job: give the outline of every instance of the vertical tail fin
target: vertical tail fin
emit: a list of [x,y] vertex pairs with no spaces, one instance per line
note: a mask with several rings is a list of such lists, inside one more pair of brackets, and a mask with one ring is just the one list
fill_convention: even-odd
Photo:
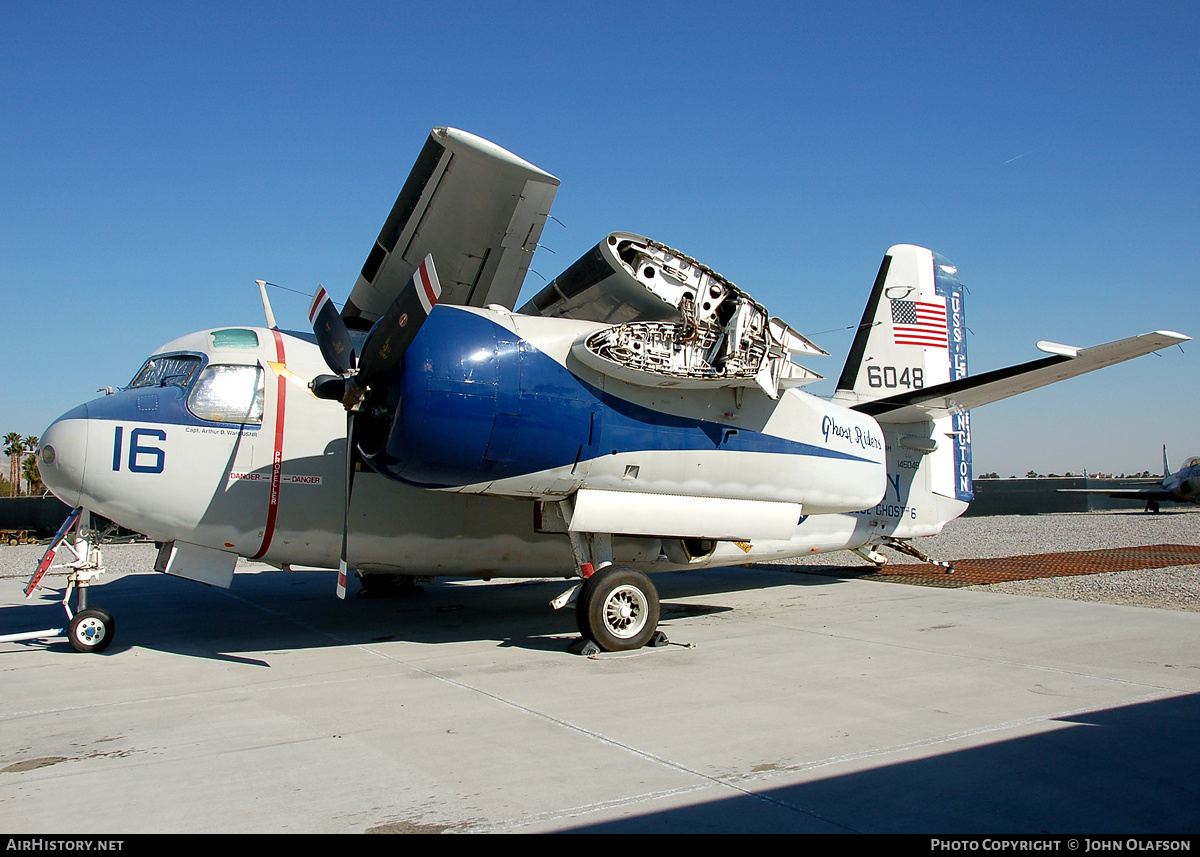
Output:
[[1163,446],[1163,477],[1164,479],[1168,478],[1171,474],[1168,466],[1168,462],[1167,449],[1165,443]]
[[911,245],[895,245],[885,255],[853,343],[839,379],[835,399],[860,403],[942,383],[966,376],[965,316],[963,310],[963,288],[953,264],[929,250]]
[[[966,334],[963,287],[955,267],[949,261],[928,249],[910,245],[891,246],[884,258],[833,397],[834,402],[851,407],[880,398],[895,396],[963,378],[967,375]],[[953,476],[947,466],[939,466],[933,475],[933,490],[968,502],[973,499],[969,415],[964,411],[928,428],[940,445],[953,440]],[[949,465],[950,457],[936,454],[932,457]]]

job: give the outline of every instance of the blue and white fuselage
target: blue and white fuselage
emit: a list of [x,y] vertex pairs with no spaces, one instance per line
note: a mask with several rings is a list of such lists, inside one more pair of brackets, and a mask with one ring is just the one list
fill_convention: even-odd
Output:
[[[533,499],[555,503],[582,490],[634,510],[665,497],[675,506],[695,500],[695,515],[775,514],[772,531],[724,529],[726,520],[699,520],[658,533],[652,520],[618,530],[614,550],[621,561],[663,569],[855,547],[877,537],[881,529],[934,533],[939,525],[898,494],[889,504],[884,434],[876,420],[794,389],[775,400],[761,394],[746,395],[738,408],[729,389],[678,392],[635,387],[572,363],[570,346],[598,323],[523,317],[503,310],[437,307],[389,383],[389,401],[399,410],[395,424],[378,449],[361,448],[377,475],[359,474],[351,508],[350,562],[360,570],[480,576],[573,574],[569,545],[561,534],[536,532]],[[263,329],[238,328],[195,333],[167,344],[150,360],[187,370],[95,400],[63,415],[43,434],[43,479],[61,497],[162,541],[177,540],[283,565],[334,567],[338,557],[345,427],[343,411],[334,403],[319,401],[264,367],[283,362],[297,375],[313,377],[323,366],[310,337]],[[662,540],[688,538],[748,540],[749,551],[725,542],[672,563]],[[247,419],[212,413],[212,378],[250,386],[229,396],[236,409],[249,402]],[[788,515],[787,532],[779,533],[779,514]]]
[[[954,376],[947,347],[897,346],[887,296],[898,280],[927,302],[944,301],[930,251],[905,245],[890,249],[833,402],[787,388],[774,397],[754,386],[635,384],[578,360],[578,344],[612,325],[575,319],[531,316],[493,307],[436,306],[399,364],[369,401],[355,436],[362,462],[349,513],[348,564],[360,572],[426,576],[577,576],[569,534],[611,536],[612,561],[646,570],[734,564],[845,549],[859,550],[935,533],[966,509],[970,490],[970,439],[966,408],[1184,340],[1178,333],[1150,334],[975,377]],[[315,378],[326,367],[311,336],[263,328],[230,328],[197,332],[168,343],[149,359],[129,387],[67,412],[43,433],[39,460],[44,481],[61,498],[160,540],[284,566],[337,567],[346,466],[345,413],[337,402],[318,400],[285,377]]]

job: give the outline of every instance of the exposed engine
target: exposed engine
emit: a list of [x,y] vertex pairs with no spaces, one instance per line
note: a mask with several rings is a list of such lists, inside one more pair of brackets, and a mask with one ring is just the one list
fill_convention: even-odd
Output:
[[749,386],[755,383],[775,399],[780,389],[819,380],[822,376],[790,361],[790,355],[827,353],[776,318],[771,318],[764,307],[717,272],[682,253],[650,239],[627,233],[612,233],[536,296],[520,311],[529,314],[610,322],[613,326],[589,335],[572,350],[574,355],[591,368],[642,386]]

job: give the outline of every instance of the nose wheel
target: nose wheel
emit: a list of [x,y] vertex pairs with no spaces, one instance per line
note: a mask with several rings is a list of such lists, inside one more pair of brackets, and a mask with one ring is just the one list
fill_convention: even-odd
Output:
[[76,613],[68,624],[67,637],[73,647],[80,652],[100,652],[107,648],[111,641],[115,632],[115,621],[109,612],[100,608],[87,608]]

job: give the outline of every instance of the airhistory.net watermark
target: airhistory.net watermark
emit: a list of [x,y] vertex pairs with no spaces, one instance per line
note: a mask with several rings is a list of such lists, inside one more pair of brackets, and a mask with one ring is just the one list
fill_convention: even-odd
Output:
[[4,851],[9,852],[118,852],[123,849],[124,840],[114,839],[51,837],[6,837]]

